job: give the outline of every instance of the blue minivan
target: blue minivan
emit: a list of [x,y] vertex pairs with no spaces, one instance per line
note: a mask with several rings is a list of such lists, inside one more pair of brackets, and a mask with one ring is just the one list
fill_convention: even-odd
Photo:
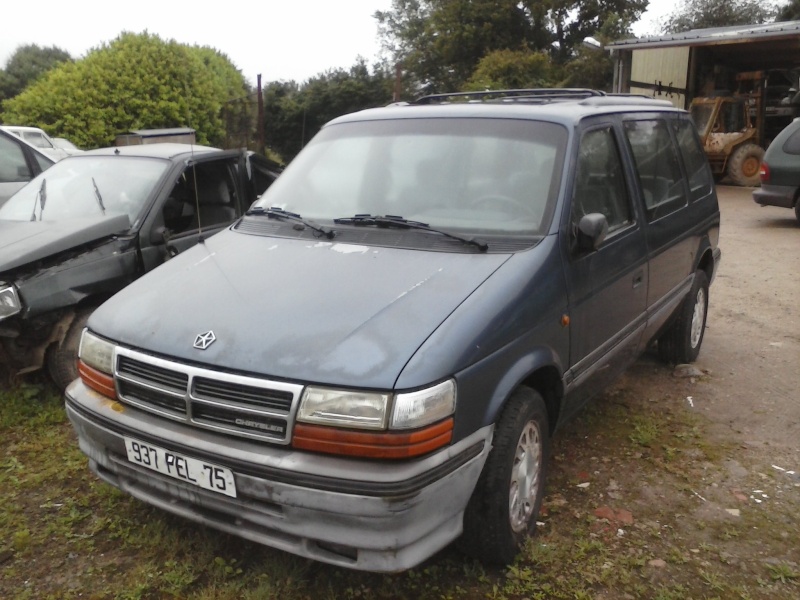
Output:
[[229,533],[316,560],[357,569],[391,572],[411,568],[455,540],[466,553],[491,562],[510,562],[535,525],[543,494],[551,436],[579,408],[653,344],[668,363],[691,362],[697,357],[704,334],[710,286],[719,262],[719,210],[711,171],[688,113],[660,100],[573,90],[527,90],[434,96],[343,116],[327,124],[241,219],[128,286],[93,313],[80,341],[79,378],[66,389],[66,408],[93,471],[103,480],[152,505]]

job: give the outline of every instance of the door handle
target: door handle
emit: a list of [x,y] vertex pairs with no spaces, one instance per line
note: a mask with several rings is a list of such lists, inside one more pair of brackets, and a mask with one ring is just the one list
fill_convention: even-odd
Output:
[[641,272],[638,272],[634,275],[632,283],[632,287],[635,289],[642,285],[643,281],[643,272],[639,271]]

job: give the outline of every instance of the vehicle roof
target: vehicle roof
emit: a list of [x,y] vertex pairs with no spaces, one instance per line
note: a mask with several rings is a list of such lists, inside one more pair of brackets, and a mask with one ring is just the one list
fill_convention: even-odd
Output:
[[74,157],[80,158],[81,157],[103,155],[109,156],[114,155],[152,158],[173,159],[185,155],[206,154],[212,152],[221,152],[221,149],[212,147],[194,144],[170,143],[155,143],[149,144],[109,147],[90,150]]
[[398,103],[380,108],[369,109],[340,117],[331,121],[328,125],[359,121],[393,119],[438,118],[493,118],[543,120],[569,125],[574,124],[584,118],[600,114],[608,114],[642,112],[660,112],[687,113],[682,109],[677,108],[667,101],[632,95],[610,95],[602,94],[585,97],[560,97],[556,96],[500,98],[480,101],[466,101],[433,103],[416,101],[412,103]]
[[0,134],[13,140],[18,143],[23,144],[27,147],[32,151],[39,155],[39,157],[52,165],[56,162],[50,157],[44,153],[38,148],[24,139],[9,132],[4,130],[6,126],[0,126]]
[[0,128],[9,131],[23,131],[38,132],[45,133],[41,128],[30,126],[5,125],[0,125]]

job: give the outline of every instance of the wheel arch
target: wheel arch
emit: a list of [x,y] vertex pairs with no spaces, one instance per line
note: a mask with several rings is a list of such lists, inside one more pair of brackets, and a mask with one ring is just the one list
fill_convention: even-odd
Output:
[[705,246],[699,255],[699,259],[695,270],[703,270],[706,274],[709,282],[711,282],[714,276],[715,266],[715,262],[712,249],[709,243],[706,241]]
[[558,423],[564,393],[563,370],[558,356],[550,348],[538,348],[521,358],[505,372],[495,387],[491,400],[487,406],[484,418],[484,425],[495,423],[515,390],[522,386],[527,386],[537,391],[544,400],[547,411],[550,434],[554,431]]

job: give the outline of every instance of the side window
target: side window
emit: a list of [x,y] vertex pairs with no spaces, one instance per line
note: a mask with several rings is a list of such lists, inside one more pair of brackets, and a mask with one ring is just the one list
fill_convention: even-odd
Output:
[[783,151],[788,154],[796,155],[800,154],[800,129],[798,129],[788,137],[783,146]]
[[24,182],[29,181],[32,177],[31,171],[27,164],[23,151],[17,144],[9,140],[4,137],[0,137],[0,182],[8,183],[13,182]]
[[45,157],[38,153],[34,152],[33,155],[34,159],[38,165],[42,172],[43,171],[52,166],[53,162]]
[[572,217],[573,223],[577,223],[583,215],[599,212],[607,217],[610,235],[634,222],[629,197],[627,191],[618,147],[613,132],[609,127],[590,131],[584,134],[581,140],[578,159],[575,189],[573,198]]
[[204,229],[224,226],[232,222],[238,216],[236,208],[235,186],[230,166],[226,163],[213,162],[199,164],[188,168],[180,175],[162,209],[164,223],[173,235],[196,232],[200,227]]
[[675,148],[665,121],[661,120],[648,120],[644,121],[627,121],[624,128],[634,156],[648,221],[653,221],[677,210],[687,204],[683,178]]
[[679,149],[688,178],[690,191],[691,199],[696,200],[710,193],[713,185],[713,179],[707,159],[693,126],[688,120],[674,120],[673,126]]

